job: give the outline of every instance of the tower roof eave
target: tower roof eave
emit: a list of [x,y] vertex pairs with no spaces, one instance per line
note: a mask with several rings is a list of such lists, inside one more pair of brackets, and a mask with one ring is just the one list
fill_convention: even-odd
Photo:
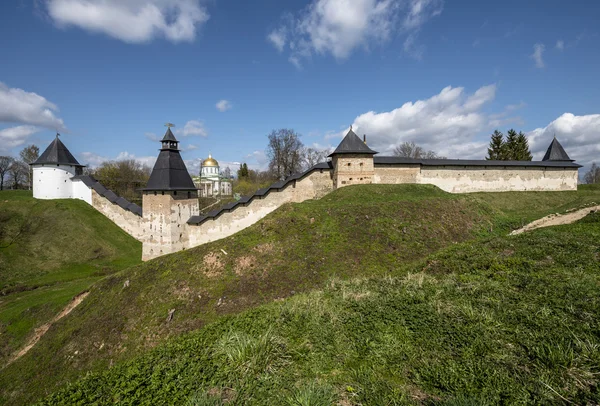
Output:
[[330,157],[340,154],[367,154],[374,155],[378,153],[370,148],[350,129],[344,138],[338,146],[329,156]]

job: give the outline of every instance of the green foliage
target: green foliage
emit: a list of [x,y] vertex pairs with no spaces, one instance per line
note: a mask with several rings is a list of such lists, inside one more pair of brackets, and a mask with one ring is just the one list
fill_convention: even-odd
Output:
[[98,168],[94,169],[91,173],[102,185],[130,201],[140,205],[142,199],[140,189],[146,185],[150,176],[151,170],[148,166],[139,162],[134,159],[123,159],[123,160],[103,162]]
[[399,404],[466,405],[519,404],[597,404],[600,400],[597,377],[600,360],[600,323],[596,315],[600,312],[598,258],[600,251],[600,214],[595,214],[576,224],[549,228],[514,237],[500,236],[454,245],[409,266],[390,271],[387,275],[346,281],[332,279],[322,288],[219,320],[191,334],[170,341],[137,358],[86,377],[44,399],[40,405],[105,403],[136,404],[185,403],[203,405],[238,404],[261,405]]
[[532,161],[532,155],[529,149],[528,141],[524,133],[520,132],[518,133],[513,129],[509,129],[506,140],[504,140],[504,135],[496,129],[492,135],[486,158],[488,160],[505,160],[528,161]]

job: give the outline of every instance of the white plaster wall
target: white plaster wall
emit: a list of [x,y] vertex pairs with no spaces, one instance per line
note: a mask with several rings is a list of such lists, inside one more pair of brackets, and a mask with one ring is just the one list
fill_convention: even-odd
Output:
[[60,199],[72,197],[72,186],[71,177],[75,176],[75,167],[67,165],[37,165],[33,167],[33,197],[39,199]]
[[577,168],[533,167],[505,167],[501,168],[493,167],[428,167],[421,167],[421,171],[417,178],[417,183],[435,185],[445,191],[452,193],[521,191],[550,191],[577,190],[577,182],[578,172]]
[[75,180],[71,180],[72,186],[72,198],[80,199],[86,202],[92,206],[92,189],[85,185],[82,181],[78,179],[73,179]]

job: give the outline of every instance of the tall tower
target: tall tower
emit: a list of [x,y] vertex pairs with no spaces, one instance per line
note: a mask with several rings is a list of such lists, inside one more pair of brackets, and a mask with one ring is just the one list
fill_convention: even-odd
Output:
[[186,222],[192,216],[199,214],[199,205],[196,187],[193,182],[181,157],[177,141],[170,128],[172,124],[168,124],[168,128],[161,142],[162,146],[146,187],[143,191],[143,213],[145,237],[142,259],[147,260],[162,255],[182,250],[186,247],[188,237],[186,229]]
[[374,175],[374,168],[373,157],[377,152],[369,148],[366,143],[366,139],[362,140],[350,129],[342,141],[330,156],[332,159],[334,170],[333,178],[334,184],[334,188],[337,188],[354,184],[372,184]]
[[61,199],[74,197],[71,178],[82,174],[84,166],[79,163],[59,138],[58,132],[56,137],[36,161],[31,164],[33,174],[32,181],[33,197],[39,199]]

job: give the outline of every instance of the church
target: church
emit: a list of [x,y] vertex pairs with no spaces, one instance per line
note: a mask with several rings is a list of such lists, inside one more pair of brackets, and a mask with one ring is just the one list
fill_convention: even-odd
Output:
[[339,188],[360,184],[432,184],[449,193],[521,191],[568,191],[577,189],[579,165],[572,160],[556,138],[552,140],[543,159],[539,161],[507,161],[440,159],[416,159],[391,156],[380,156],[350,129],[338,146],[330,155],[331,160],[319,163],[305,171],[294,175],[206,214],[200,214],[198,197],[204,193],[216,196],[225,192],[217,161],[211,156],[204,160],[199,183],[194,182],[180,154],[179,143],[169,127],[161,141],[161,148],[147,185],[143,190],[143,203],[140,207],[117,195],[92,177],[82,174],[82,166],[57,136],[32,166],[33,170],[33,194],[35,198],[50,199],[77,198],[85,201],[143,244],[142,260],[147,260],[227,237],[255,223],[286,203],[297,203],[312,199],[318,199]]
[[232,178],[225,175],[221,172],[218,161],[209,154],[209,156],[201,162],[200,175],[199,177],[193,177],[194,182],[197,186],[200,197],[229,197],[233,195],[232,184]]

